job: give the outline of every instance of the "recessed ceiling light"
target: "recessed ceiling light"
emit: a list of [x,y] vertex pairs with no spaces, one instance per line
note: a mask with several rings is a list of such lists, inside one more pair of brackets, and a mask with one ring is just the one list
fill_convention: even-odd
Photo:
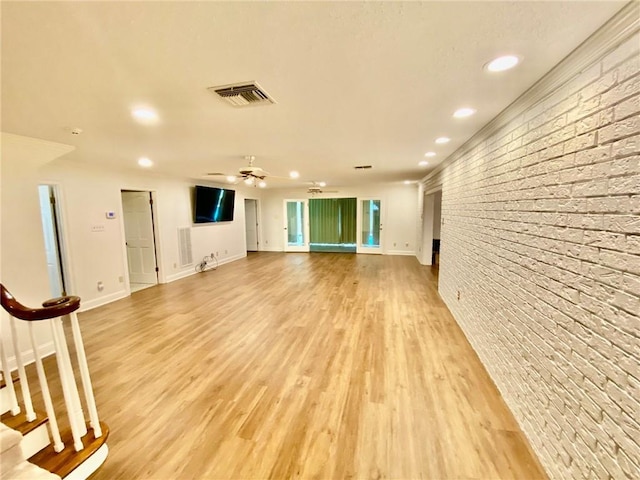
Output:
[[435,140],[435,143],[440,144],[445,144],[449,142],[450,140],[450,138],[446,137],[440,137]]
[[265,181],[260,181],[258,185],[261,188],[265,188],[267,185]]
[[152,109],[145,107],[140,107],[132,109],[132,116],[141,123],[146,124],[153,124],[157,122],[159,117],[157,113]]
[[152,160],[146,157],[142,157],[138,159],[138,164],[139,166],[147,168],[152,166],[153,164]]
[[425,160],[419,162],[419,166],[428,166],[429,164],[429,162]]
[[456,118],[463,118],[471,116],[476,113],[476,110],[472,108],[464,107],[466,108],[461,108],[455,111],[453,115]]
[[436,152],[430,151],[428,152],[426,152],[424,156],[427,157],[432,157],[436,156]]
[[227,176],[226,178],[229,183],[232,183],[236,181],[236,177],[234,176]]
[[318,186],[320,187],[324,187],[326,186],[326,182],[322,181],[320,182],[318,182]]
[[406,185],[408,185],[412,183],[410,180],[405,180],[403,183]]
[[499,72],[507,70],[512,68],[516,66],[520,62],[520,58],[515,55],[508,55],[504,56],[498,57],[491,61],[486,64],[485,67],[488,71],[493,72]]
[[299,177],[299,172],[295,171],[291,171],[289,174],[290,178],[292,178],[294,179]]

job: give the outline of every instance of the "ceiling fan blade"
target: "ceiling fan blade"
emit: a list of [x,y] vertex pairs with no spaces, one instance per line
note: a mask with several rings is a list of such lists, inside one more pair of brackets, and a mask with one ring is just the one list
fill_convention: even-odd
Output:
[[208,173],[205,175],[214,176],[231,176],[229,175],[224,173],[216,172],[214,173]]

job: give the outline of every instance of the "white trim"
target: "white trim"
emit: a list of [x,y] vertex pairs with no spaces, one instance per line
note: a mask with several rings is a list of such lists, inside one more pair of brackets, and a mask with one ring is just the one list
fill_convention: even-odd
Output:
[[[197,273],[194,267],[190,268],[190,269],[183,271],[177,273],[166,277],[167,283],[168,283],[188,277]],[[218,259],[218,266],[220,266],[246,257],[247,256],[246,252],[231,256],[224,259]]]
[[177,280],[188,277],[196,273],[193,266],[186,270],[170,275],[166,276],[165,279],[166,283],[170,283]]
[[103,464],[107,457],[109,450],[107,444],[105,443],[76,468],[63,478],[66,480],[86,480],[91,475]]
[[[42,358],[45,358],[56,353],[53,341],[50,341],[38,346],[39,351],[42,355]],[[32,348],[21,352],[23,361],[25,366],[26,366],[35,362],[35,357]],[[9,368],[12,372],[17,370],[17,364],[15,355],[7,359]]]
[[621,44],[640,29],[640,2],[633,0],[627,4],[606,23],[554,67],[531,87],[495,117],[453,153],[446,158],[419,181],[425,186],[430,180],[435,180],[438,174],[457,160],[463,157],[484,141],[541,100],[561,87],[579,73],[604,56],[608,51]]
[[415,251],[397,250],[389,250],[384,252],[383,251],[383,255],[388,255],[407,256],[416,256],[416,255]]
[[125,298],[130,294],[125,290],[121,290],[121,291],[92,300],[81,302],[79,312],[84,312],[104,305],[120,299]]

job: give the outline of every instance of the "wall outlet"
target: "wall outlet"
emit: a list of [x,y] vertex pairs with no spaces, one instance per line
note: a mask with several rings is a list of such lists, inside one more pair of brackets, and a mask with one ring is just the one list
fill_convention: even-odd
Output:
[[124,278],[123,276],[119,276],[118,279],[119,283],[123,283],[124,282]]
[[177,264],[175,261],[173,264],[173,268],[176,269],[177,269]]
[[103,291],[104,289],[104,285],[102,281],[98,281],[97,284],[97,290],[99,291]]
[[396,247],[396,242],[395,243],[394,241],[393,246]]
[[461,296],[461,295],[460,291],[457,291],[457,300],[460,300]]
[[228,253],[228,252],[226,249],[224,253],[225,253],[226,256]]
[[215,253],[215,257],[218,257],[219,253],[219,252],[216,251]]
[[409,242],[406,242],[405,245],[405,247],[409,247]]
[[210,257],[214,257],[214,253],[212,252],[210,255]]

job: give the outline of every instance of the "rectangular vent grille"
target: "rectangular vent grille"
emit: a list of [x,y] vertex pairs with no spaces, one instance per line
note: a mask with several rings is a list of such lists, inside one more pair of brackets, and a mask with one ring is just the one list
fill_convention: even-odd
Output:
[[234,84],[207,88],[211,91],[215,93],[234,107],[241,107],[263,105],[269,105],[276,102],[255,82],[245,82],[247,83]]
[[185,267],[193,264],[192,250],[191,235],[191,227],[178,227],[179,246],[179,257],[180,267]]
[[354,169],[359,170],[373,169],[371,165],[364,165],[362,166],[355,166]]

